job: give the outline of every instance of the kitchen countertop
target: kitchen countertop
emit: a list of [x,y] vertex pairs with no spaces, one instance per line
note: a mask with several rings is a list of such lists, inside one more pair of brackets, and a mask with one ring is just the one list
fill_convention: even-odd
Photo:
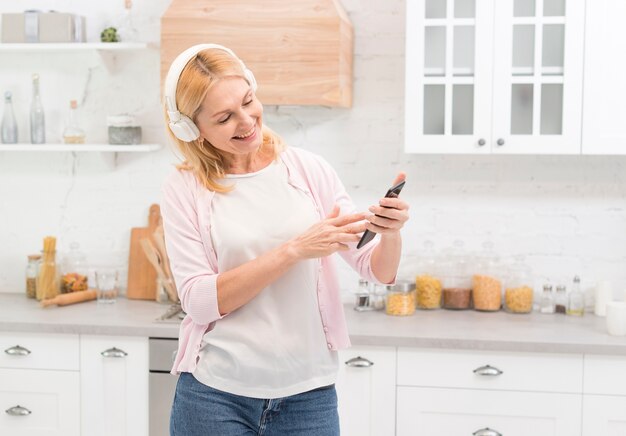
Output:
[[[626,337],[609,336],[606,332],[605,319],[588,313],[582,318],[559,315],[544,315],[536,313],[523,315],[501,312],[487,313],[471,311],[450,311],[446,310],[420,311],[409,317],[392,317],[380,312],[356,312],[347,304],[345,310],[350,335],[353,345],[362,345],[505,351],[603,354],[626,355]],[[154,302],[119,298],[116,303],[103,305],[94,301],[61,307],[40,308],[37,302],[20,294],[0,292],[0,332],[28,332],[136,336],[174,338],[178,337],[178,322],[155,322],[157,318],[166,312],[168,305]]]

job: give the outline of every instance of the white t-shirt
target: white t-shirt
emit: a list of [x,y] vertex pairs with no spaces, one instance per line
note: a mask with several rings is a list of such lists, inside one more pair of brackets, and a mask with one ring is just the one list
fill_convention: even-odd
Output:
[[[213,329],[205,334],[198,364],[193,374],[201,382],[216,389],[243,396],[270,399],[292,395],[334,383],[338,367],[337,352],[328,349],[318,308],[317,287],[319,258],[299,262],[245,305],[218,321]],[[227,271],[253,259],[301,233],[319,220],[313,201],[307,194],[288,184],[287,168],[281,160],[255,173],[228,176],[222,183],[234,183],[234,190],[224,194],[216,194],[212,203],[211,237],[216,251],[219,271]]]

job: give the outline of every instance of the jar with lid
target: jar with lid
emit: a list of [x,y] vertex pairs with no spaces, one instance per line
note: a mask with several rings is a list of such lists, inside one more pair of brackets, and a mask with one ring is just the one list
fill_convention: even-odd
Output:
[[483,250],[479,257],[475,272],[472,278],[472,292],[474,309],[480,311],[496,311],[500,310],[502,301],[502,283],[501,279],[502,273],[502,267],[499,263],[499,259],[495,254],[493,250],[493,245],[490,241],[483,243]]
[[539,305],[539,312],[543,314],[554,314],[555,310],[554,299],[552,289],[552,285],[548,284],[543,284],[543,290]]
[[464,250],[464,241],[456,240],[451,248],[447,253],[442,263],[442,307],[446,309],[457,310],[469,309],[471,306],[471,279],[468,268],[468,260]]
[[400,316],[406,316],[414,314],[416,307],[415,286],[415,282],[406,280],[398,280],[395,285],[389,285],[387,289],[386,301],[385,306],[387,315]]
[[505,280],[504,303],[504,310],[510,313],[528,313],[532,312],[534,295],[533,286],[533,280],[532,271],[529,266],[525,264],[523,256],[515,256],[515,262],[509,267],[507,276]]
[[70,245],[70,250],[64,257],[62,264],[61,293],[69,293],[79,291],[83,291],[88,289],[88,266],[86,256],[79,248],[79,244],[73,241]]
[[108,134],[109,144],[118,145],[133,145],[141,143],[142,135],[142,130],[135,118],[131,115],[126,114],[107,116]]
[[28,261],[25,272],[26,278],[26,294],[28,298],[36,298],[37,281],[37,277],[39,266],[41,259],[41,255],[37,254],[28,255]]
[[554,300],[555,302],[555,314],[566,314],[567,312],[568,299],[566,285],[556,285],[556,292]]
[[417,272],[415,281],[416,289],[416,304],[418,309],[437,309],[441,307],[442,289],[442,284],[439,275],[439,269],[436,256],[434,250],[434,244],[430,241],[425,241],[422,255],[418,258],[417,265]]

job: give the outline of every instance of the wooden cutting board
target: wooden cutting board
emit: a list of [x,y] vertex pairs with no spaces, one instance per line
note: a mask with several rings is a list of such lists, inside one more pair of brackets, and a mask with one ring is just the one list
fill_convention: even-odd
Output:
[[127,298],[133,299],[156,300],[157,275],[155,270],[148,260],[140,244],[140,240],[144,238],[151,238],[154,232],[161,222],[160,208],[158,204],[151,204],[148,220],[148,227],[131,228],[128,274],[127,293]]

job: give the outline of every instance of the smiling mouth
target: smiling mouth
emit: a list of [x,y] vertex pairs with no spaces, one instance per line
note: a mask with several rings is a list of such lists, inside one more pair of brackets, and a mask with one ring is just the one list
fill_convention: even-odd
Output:
[[250,130],[242,135],[238,136],[234,136],[233,138],[238,139],[245,139],[251,136],[255,133],[256,129],[256,126],[253,126]]

